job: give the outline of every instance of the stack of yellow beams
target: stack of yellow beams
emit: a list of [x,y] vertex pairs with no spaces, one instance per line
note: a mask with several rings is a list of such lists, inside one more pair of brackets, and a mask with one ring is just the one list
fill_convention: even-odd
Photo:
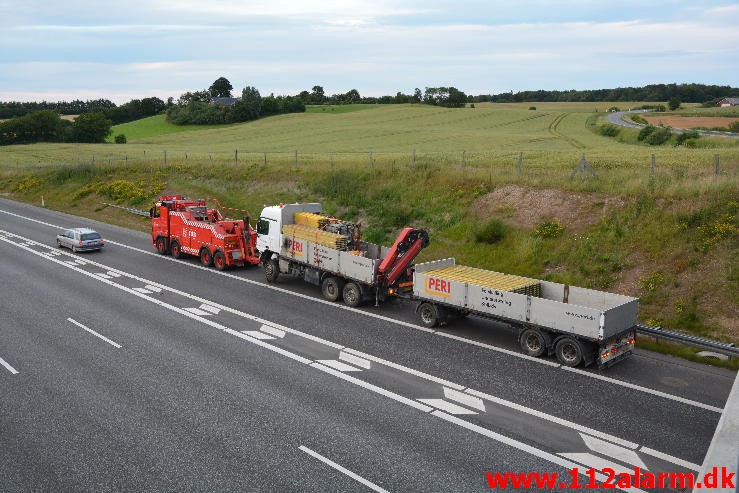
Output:
[[458,265],[454,265],[447,267],[424,272],[427,275],[445,279],[496,289],[502,291],[506,291],[540,297],[541,295],[541,286],[539,281],[513,275],[499,273],[471,267]]
[[314,228],[322,228],[331,221],[328,217],[318,214],[307,212],[298,212],[294,214],[294,220],[295,224],[308,226]]
[[340,250],[347,250],[348,238],[339,234],[327,232],[308,226],[296,224],[290,225],[283,225],[282,231],[283,235],[296,239],[307,241],[330,248]]

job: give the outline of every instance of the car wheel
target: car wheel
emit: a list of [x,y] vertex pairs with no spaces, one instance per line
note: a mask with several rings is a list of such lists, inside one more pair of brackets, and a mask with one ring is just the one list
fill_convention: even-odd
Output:
[[264,264],[265,275],[267,282],[272,283],[276,282],[280,274],[279,270],[279,266],[277,260],[271,259],[272,260],[267,260]]
[[440,316],[438,308],[435,304],[426,302],[424,302],[418,307],[417,312],[417,317],[421,325],[428,328],[436,327],[439,323]]
[[341,298],[342,294],[343,284],[343,280],[333,276],[330,276],[325,278],[322,284],[322,293],[325,299],[332,301],[337,301]]
[[58,239],[57,238],[56,243],[58,248],[61,248],[62,246],[61,241]]
[[157,238],[156,243],[156,248],[158,253],[162,255],[166,254],[167,253],[166,242],[165,238],[161,236]]
[[520,345],[524,353],[530,356],[537,357],[542,356],[545,352],[547,348],[547,341],[544,335],[541,331],[530,328],[522,331],[520,338]]
[[583,349],[581,344],[576,340],[569,337],[564,337],[556,343],[555,349],[555,353],[558,360],[562,365],[570,367],[578,366],[583,361]]
[[178,241],[175,240],[171,242],[170,249],[173,258],[177,259],[181,259],[183,255],[182,252],[181,247]]
[[206,248],[202,248],[200,252],[200,258],[202,265],[206,266],[207,267],[211,267],[213,264],[213,256],[210,251]]
[[362,295],[362,291],[359,285],[353,282],[348,282],[344,287],[342,293],[345,304],[351,307],[357,307],[361,305],[363,300]]
[[227,260],[225,254],[219,251],[217,251],[213,257],[213,261],[215,266],[217,270],[222,271],[226,269],[227,267]]

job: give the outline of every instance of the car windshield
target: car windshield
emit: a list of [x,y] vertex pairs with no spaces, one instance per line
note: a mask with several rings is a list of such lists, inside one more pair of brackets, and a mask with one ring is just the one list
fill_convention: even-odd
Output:
[[100,239],[100,235],[97,233],[86,233],[81,235],[81,240],[84,241],[95,240]]

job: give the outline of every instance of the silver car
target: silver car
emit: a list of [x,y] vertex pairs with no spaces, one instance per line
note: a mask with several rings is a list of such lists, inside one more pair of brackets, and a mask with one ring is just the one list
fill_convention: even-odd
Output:
[[100,234],[93,230],[88,228],[74,228],[65,231],[57,236],[57,246],[69,248],[74,252],[82,251],[99,250],[105,246],[105,241]]

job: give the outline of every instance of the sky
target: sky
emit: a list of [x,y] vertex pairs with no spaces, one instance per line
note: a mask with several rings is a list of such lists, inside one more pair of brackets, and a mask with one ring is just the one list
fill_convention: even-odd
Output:
[[177,97],[184,92],[207,89],[216,78],[225,76],[238,92],[247,85],[256,87],[262,94],[294,94],[320,84],[328,95],[356,89],[364,96],[414,92],[414,88],[453,86],[471,95],[540,89],[590,89],[686,82],[739,86],[739,2],[716,0],[489,0],[311,0],[121,0],[110,2],[95,0],[0,0],[0,101],[46,101],[106,98],[120,104],[137,97]]

